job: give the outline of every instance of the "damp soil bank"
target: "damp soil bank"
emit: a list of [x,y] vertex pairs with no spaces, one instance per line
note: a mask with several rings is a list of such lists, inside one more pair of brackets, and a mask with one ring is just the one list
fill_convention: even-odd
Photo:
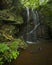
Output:
[[50,41],[44,41],[40,42],[36,44],[28,44],[28,48],[27,49],[22,51],[18,58],[10,63],[5,63],[5,65],[52,65],[52,42]]

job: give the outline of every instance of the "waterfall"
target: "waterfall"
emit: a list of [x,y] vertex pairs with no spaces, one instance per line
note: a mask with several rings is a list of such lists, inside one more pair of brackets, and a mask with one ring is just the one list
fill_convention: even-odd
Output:
[[28,7],[26,8],[27,12],[27,34],[26,38],[27,36],[26,41],[28,43],[32,43],[36,41],[37,41],[37,36],[36,31],[40,24],[39,21],[39,17],[37,11],[32,10],[34,9],[31,10],[32,14],[31,12],[33,19],[34,26],[33,31],[32,29],[29,33],[28,30],[29,30],[28,25],[29,20],[30,16],[29,8]]
[[27,23],[29,20],[29,16],[30,12],[29,14],[29,9],[30,8],[26,7],[27,13]]
[[33,19],[33,21],[35,26],[34,26],[33,30],[32,30],[27,34],[30,34],[36,31],[40,24],[39,21],[39,17],[37,11],[33,11],[32,9]]

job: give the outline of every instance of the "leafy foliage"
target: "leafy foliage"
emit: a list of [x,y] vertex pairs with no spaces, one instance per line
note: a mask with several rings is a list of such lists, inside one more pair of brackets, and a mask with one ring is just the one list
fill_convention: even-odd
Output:
[[9,45],[3,43],[1,44],[0,45],[0,50],[1,48],[0,53],[0,64],[4,63],[5,61],[10,62],[11,62],[12,59],[16,59],[16,58],[19,54],[19,52],[18,51],[14,49],[15,50],[9,49],[11,48],[7,46]]
[[[40,15],[44,16],[43,17],[43,21],[44,23],[52,28],[52,1],[50,4],[49,2],[39,10]],[[41,18],[42,18],[42,17],[41,16]]]
[[49,1],[47,0],[20,0],[22,4],[26,7],[35,8],[39,7],[40,5],[44,5]]
[[[26,46],[23,40],[19,39],[15,40],[14,41],[9,43],[5,42],[6,43],[0,43],[0,65],[2,65],[5,61],[10,62],[14,59],[16,59],[19,55],[18,47],[19,49],[19,47],[24,48],[22,46],[26,47],[24,46]],[[22,42],[21,43],[21,41],[22,41]]]

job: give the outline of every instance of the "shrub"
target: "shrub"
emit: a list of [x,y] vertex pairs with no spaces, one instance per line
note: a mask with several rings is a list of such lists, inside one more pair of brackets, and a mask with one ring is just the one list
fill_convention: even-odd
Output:
[[[22,46],[24,43],[24,41],[23,40],[19,39],[18,39],[16,40],[15,40],[9,43],[3,42],[5,43],[0,43],[0,65],[1,65],[5,62],[8,61],[6,62],[10,62],[15,59],[19,56],[19,53],[18,48]],[[22,41],[22,43],[20,42]]]

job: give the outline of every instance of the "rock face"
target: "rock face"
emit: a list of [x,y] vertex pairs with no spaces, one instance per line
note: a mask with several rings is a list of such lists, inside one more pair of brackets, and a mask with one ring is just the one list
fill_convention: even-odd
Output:
[[9,7],[11,7],[12,3],[12,0],[0,0],[0,9],[5,9]]
[[[14,40],[15,34],[18,34],[19,36],[19,29],[18,25],[22,24],[23,23],[23,19],[21,15],[20,14],[21,8],[20,10],[18,6],[17,2],[18,4],[17,0],[13,1],[15,0],[0,0],[0,41]],[[14,6],[15,1],[16,3]]]

